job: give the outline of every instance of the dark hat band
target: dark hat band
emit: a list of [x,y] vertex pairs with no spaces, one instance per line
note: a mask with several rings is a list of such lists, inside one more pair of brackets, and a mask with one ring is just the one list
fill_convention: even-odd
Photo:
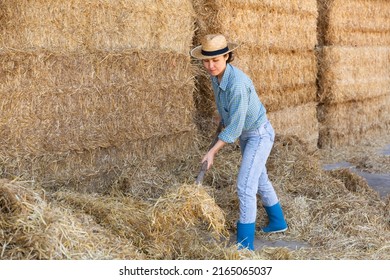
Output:
[[214,56],[222,54],[228,52],[229,50],[228,46],[227,46],[224,48],[219,50],[213,51],[207,51],[201,50],[202,55],[207,56]]

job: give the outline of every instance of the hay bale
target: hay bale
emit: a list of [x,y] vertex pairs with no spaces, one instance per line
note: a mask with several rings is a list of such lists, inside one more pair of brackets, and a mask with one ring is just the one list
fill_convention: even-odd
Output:
[[194,8],[197,15],[198,26],[196,42],[206,34],[216,32],[225,34],[231,40],[243,43],[253,44],[260,47],[267,48],[287,50],[305,50],[312,49],[316,42],[316,38],[317,2],[312,0],[308,1],[297,0],[281,1],[271,1],[267,0],[257,1],[246,0],[236,1],[227,1],[215,0],[211,1],[197,0],[194,3]]
[[308,143],[310,149],[316,149],[319,136],[318,132],[319,126],[317,115],[317,102],[311,102],[306,104],[298,106],[292,107],[287,108],[273,112],[268,113],[268,117],[270,120],[274,128],[277,135],[295,135],[304,141]]
[[125,239],[137,248],[137,252],[141,252],[145,259],[175,259],[180,258],[191,259],[208,258],[217,259],[227,254],[239,259],[239,254],[232,252],[232,248],[227,248],[222,239],[226,239],[228,235],[225,226],[224,214],[204,187],[193,185],[183,185],[179,186],[173,186],[153,202],[148,198],[108,194],[104,195],[90,195],[66,191],[58,192],[53,195],[57,204],[71,207],[74,212],[93,217],[93,221],[118,238]]
[[264,48],[254,45],[244,44],[237,52],[235,64],[252,78],[258,94],[269,112],[273,112],[287,108],[301,105],[316,101],[316,94],[317,64],[315,51],[311,50],[294,52],[288,51],[272,51],[272,48]]
[[129,171],[136,161],[141,162],[148,159],[153,160],[162,159],[168,155],[177,153],[184,155],[192,152],[196,147],[194,143],[196,136],[193,132],[175,134],[165,137],[156,137],[144,140],[139,140],[116,147],[99,148],[91,150],[77,151],[69,151],[53,153],[47,153],[37,156],[33,154],[24,154],[19,151],[4,147],[0,149],[1,154],[0,159],[0,172],[6,176],[12,176],[17,173],[22,178],[28,178],[33,179],[38,182],[44,187],[54,189],[66,187],[83,192],[107,192],[111,185]]
[[125,165],[136,158],[143,159],[166,156],[171,153],[184,153],[193,147],[195,132],[193,94],[194,89],[193,68],[187,53],[193,37],[193,9],[190,1],[137,1],[123,0],[111,1],[101,0],[93,3],[82,1],[53,1],[9,1],[2,3],[0,51],[0,145],[0,169],[8,176],[21,176],[34,179],[46,186],[56,186],[64,184],[78,188],[102,190],[114,182]]
[[[12,69],[4,69],[4,83],[0,92],[0,98],[2,106],[0,127],[8,133],[0,139],[2,144],[12,146],[16,149],[38,154],[46,152],[60,152],[72,150],[79,151],[122,144],[136,140],[167,136],[172,134],[194,130],[191,74],[189,57],[172,53],[131,51],[127,53],[99,53],[88,56],[70,56],[71,63],[63,56],[49,53],[26,55],[22,54],[3,58],[6,65],[13,64]],[[62,66],[72,64],[69,70],[64,73]],[[128,73],[133,73],[133,78],[127,79]],[[166,69],[172,69],[172,73],[166,74]]]
[[386,0],[353,0],[349,1],[337,0],[318,0],[320,13],[319,38],[326,45],[351,46],[386,46],[390,45],[390,24],[388,19],[390,16],[390,3]]
[[[264,3],[261,1],[252,2],[254,1],[239,2],[235,1],[225,1],[219,12],[220,22],[225,24],[221,25],[222,31],[239,42],[243,42],[269,48],[293,50],[307,50],[312,48],[316,43],[316,38],[315,34],[317,13],[316,9],[298,10],[291,10],[282,6],[275,6],[272,2]],[[316,1],[306,4],[307,8]],[[250,33],[245,31],[250,29]]]
[[318,115],[320,125],[319,134],[319,146],[323,148],[326,147],[335,147],[348,144],[349,145],[357,144],[370,137],[378,137],[387,135],[390,127],[390,94],[378,97],[356,101],[319,106]]
[[2,9],[0,41],[0,46],[13,49],[24,50],[44,49],[71,52],[88,52],[95,49],[111,51],[133,48],[146,49],[157,49],[187,54],[192,41],[193,25],[193,12],[191,1],[170,0],[157,2],[153,0],[136,1],[132,0],[110,0],[88,1],[78,0],[65,2],[60,0],[40,1],[16,1],[2,1]]
[[390,59],[390,47],[352,47],[326,46],[321,49],[320,73],[320,102],[327,104],[341,103],[351,101],[358,101],[386,95],[390,95]]
[[329,0],[318,0],[320,14],[318,27],[319,41],[324,46],[318,51],[319,69],[319,98],[320,104],[318,118],[320,123],[319,142],[319,147],[334,147],[347,144],[357,144],[366,138],[384,135],[388,130],[388,100],[390,84],[389,67],[389,41],[390,27],[388,19],[390,14],[390,6],[388,1],[356,0],[351,1]]

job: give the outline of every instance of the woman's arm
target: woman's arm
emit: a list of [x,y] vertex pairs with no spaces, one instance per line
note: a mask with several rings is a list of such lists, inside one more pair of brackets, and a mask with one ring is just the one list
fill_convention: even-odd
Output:
[[215,156],[222,147],[226,145],[227,144],[223,141],[219,139],[216,143],[207,153],[202,160],[202,163],[206,161],[208,162],[207,171],[213,164],[214,158]]

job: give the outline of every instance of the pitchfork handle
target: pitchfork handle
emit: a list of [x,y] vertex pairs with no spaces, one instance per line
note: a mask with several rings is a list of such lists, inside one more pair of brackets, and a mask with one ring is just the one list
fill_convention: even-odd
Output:
[[207,168],[208,164],[207,160],[202,163],[201,169],[196,179],[196,184],[198,185],[202,184],[203,179],[207,171]]

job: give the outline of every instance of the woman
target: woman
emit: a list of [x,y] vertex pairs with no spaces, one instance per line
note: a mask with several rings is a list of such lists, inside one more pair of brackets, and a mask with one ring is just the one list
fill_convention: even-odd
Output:
[[214,158],[220,149],[228,143],[232,143],[239,139],[242,156],[242,160],[237,180],[237,190],[239,201],[239,219],[237,223],[237,243],[239,247],[254,250],[255,225],[257,210],[256,194],[260,195],[269,219],[269,225],[262,229],[263,232],[282,232],[288,229],[278,198],[272,185],[267,176],[266,163],[274,142],[274,131],[266,115],[266,111],[257,94],[253,84],[249,77],[240,70],[229,63],[234,59],[232,51],[239,46],[233,43],[228,43],[222,34],[211,34],[204,37],[201,45],[190,51],[192,57],[202,60],[205,68],[210,75],[216,104],[221,121],[225,128],[218,136],[218,141],[207,153],[202,160],[202,162],[208,161],[208,170],[213,164]]

